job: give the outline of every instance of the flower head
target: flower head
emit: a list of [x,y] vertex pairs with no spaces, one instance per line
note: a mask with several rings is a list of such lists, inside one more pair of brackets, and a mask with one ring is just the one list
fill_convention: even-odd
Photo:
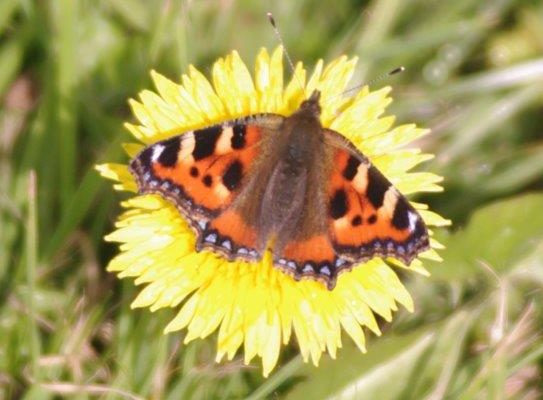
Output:
[[[118,273],[119,277],[134,277],[136,284],[146,284],[133,303],[133,307],[150,307],[153,311],[165,307],[180,307],[179,312],[164,330],[170,332],[186,328],[185,342],[206,337],[218,330],[217,360],[232,359],[243,344],[245,362],[249,363],[256,355],[262,357],[263,373],[267,376],[277,363],[281,347],[289,343],[293,331],[304,360],[311,358],[316,366],[324,350],[334,357],[341,346],[341,331],[345,330],[363,353],[365,349],[364,326],[379,336],[379,330],[374,313],[390,321],[399,303],[409,310],[413,309],[412,299],[390,265],[425,273],[421,260],[415,259],[409,267],[396,260],[375,258],[339,276],[336,287],[331,291],[317,281],[297,281],[273,267],[269,251],[260,262],[228,261],[211,252],[195,252],[195,235],[174,206],[158,195],[138,195],[122,203],[126,211],[117,219],[116,230],[105,239],[120,243],[120,253],[109,263],[108,270]],[[192,130],[250,114],[271,112],[288,116],[317,88],[321,93],[321,124],[345,135],[404,194],[442,190],[438,183],[442,178],[430,173],[408,171],[431,156],[414,149],[403,149],[404,145],[428,132],[413,125],[403,125],[393,128],[394,117],[382,116],[390,100],[388,87],[372,92],[366,87],[350,98],[341,97],[354,70],[356,60],[341,57],[326,65],[320,60],[308,80],[301,62],[296,65],[294,76],[284,88],[283,79],[282,48],[277,48],[271,56],[264,48],[257,56],[254,79],[235,51],[213,65],[212,84],[193,66],[178,85],[155,72],[151,73],[158,93],[143,90],[138,101],[129,102],[140,125],[125,124],[140,143],[124,145],[128,155],[133,156],[146,145]],[[115,189],[137,192],[137,185],[124,164],[104,164],[97,167],[103,176],[116,181]],[[447,225],[448,221],[428,210],[424,204],[413,204],[428,226]],[[419,258],[440,259],[435,250],[440,245],[431,239],[432,249],[420,254]]]

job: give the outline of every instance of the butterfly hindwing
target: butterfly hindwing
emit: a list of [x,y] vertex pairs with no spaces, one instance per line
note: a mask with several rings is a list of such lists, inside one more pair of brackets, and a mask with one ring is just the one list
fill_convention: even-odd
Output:
[[172,202],[189,222],[197,234],[197,251],[206,248],[213,249],[229,259],[241,258],[256,259],[256,235],[254,227],[248,225],[233,205],[259,154],[259,146],[266,131],[263,127],[268,122],[265,115],[261,115],[232,121],[185,133],[156,143],[146,148],[131,161],[130,170],[137,180],[140,193],[157,193]]

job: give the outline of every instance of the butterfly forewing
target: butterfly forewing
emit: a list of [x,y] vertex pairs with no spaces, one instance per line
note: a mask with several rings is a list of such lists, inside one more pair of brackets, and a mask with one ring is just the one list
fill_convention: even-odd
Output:
[[157,193],[172,202],[189,222],[198,236],[197,249],[210,248],[220,253],[228,259],[256,259],[259,255],[256,251],[256,235],[255,228],[239,210],[235,203],[249,178],[259,154],[263,137],[277,121],[277,116],[258,115],[188,132],[154,144],[146,148],[130,162],[130,170],[137,180],[140,193]]

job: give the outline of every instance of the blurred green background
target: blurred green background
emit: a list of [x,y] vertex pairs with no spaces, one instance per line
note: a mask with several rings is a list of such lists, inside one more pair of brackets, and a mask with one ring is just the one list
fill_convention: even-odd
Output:
[[[343,399],[542,399],[543,295],[543,2],[523,0],[379,0],[223,1],[108,0],[0,0],[0,399],[106,398],[225,399],[238,398]],[[280,363],[269,379],[263,380],[258,362],[246,368],[239,357],[230,363],[214,364],[214,338],[182,346],[183,333],[162,336],[162,330],[175,311],[129,310],[137,291],[131,282],[120,282],[104,270],[117,249],[101,239],[112,227],[124,194],[117,193],[92,169],[95,163],[126,160],[119,143],[131,140],[121,124],[131,118],[126,99],[152,86],[148,72],[151,67],[176,81],[191,63],[208,73],[213,59],[236,48],[250,66],[259,48],[278,45],[264,13],[273,11],[291,56],[311,66],[319,57],[327,60],[344,53],[360,57],[355,82],[367,82],[403,64],[407,72],[375,83],[373,88],[391,84],[395,101],[389,110],[402,122],[413,121],[434,131],[419,144],[437,157],[422,168],[444,175],[446,192],[421,198],[455,223],[451,230],[438,232],[446,247],[443,264],[427,264],[433,276],[402,275],[416,303],[416,313],[399,312],[392,324],[383,323],[383,338],[369,337],[369,354],[362,356],[347,338],[336,362],[325,356],[319,369],[302,363],[294,345],[283,352]]]

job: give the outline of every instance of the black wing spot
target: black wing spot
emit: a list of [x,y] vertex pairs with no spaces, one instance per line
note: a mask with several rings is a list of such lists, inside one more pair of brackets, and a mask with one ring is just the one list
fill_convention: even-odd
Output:
[[245,136],[246,134],[246,125],[238,125],[240,124],[233,126],[233,135],[231,139],[231,143],[232,149],[241,149],[245,146],[246,140]]
[[381,207],[383,203],[385,194],[391,185],[381,173],[373,166],[371,166],[368,171],[368,179],[367,194],[368,198],[376,210]]
[[372,214],[372,215],[368,217],[367,222],[369,224],[375,224],[377,221],[377,216],[374,214]]
[[223,184],[228,190],[233,191],[238,186],[241,181],[242,177],[242,165],[239,160],[235,160],[229,165],[224,174],[222,178]]
[[[413,234],[417,237],[427,237],[428,233],[426,228],[421,218],[420,217],[415,226],[415,230]],[[428,241],[427,238],[426,241]]]
[[151,163],[153,151],[152,145],[142,151],[131,163],[131,167],[134,169],[137,168],[138,162],[145,168],[149,168]]
[[350,156],[346,166],[343,172],[343,176],[348,180],[351,181],[355,177],[357,173],[358,167],[361,163],[356,157],[352,156]]
[[409,227],[409,210],[410,208],[408,204],[406,199],[400,197],[396,203],[393,215],[392,221],[392,225],[399,230],[403,230]]
[[158,162],[165,167],[172,167],[176,165],[178,159],[178,155],[180,148],[180,140],[178,136],[157,144],[165,147],[158,158]]
[[199,176],[199,172],[198,168],[193,166],[193,167],[190,168],[190,175],[195,178],[197,178]]
[[211,187],[212,183],[212,177],[209,175],[205,175],[202,180],[202,181],[206,187]]
[[362,224],[363,222],[362,217],[359,215],[357,215],[352,219],[351,224],[353,226],[358,226]]
[[347,200],[346,192],[342,189],[338,189],[335,193],[330,203],[330,214],[333,219],[339,219],[343,217],[347,212],[348,207]]
[[192,155],[196,161],[208,157],[214,153],[216,144],[222,132],[222,126],[212,126],[214,127],[205,128],[194,132],[195,146]]

